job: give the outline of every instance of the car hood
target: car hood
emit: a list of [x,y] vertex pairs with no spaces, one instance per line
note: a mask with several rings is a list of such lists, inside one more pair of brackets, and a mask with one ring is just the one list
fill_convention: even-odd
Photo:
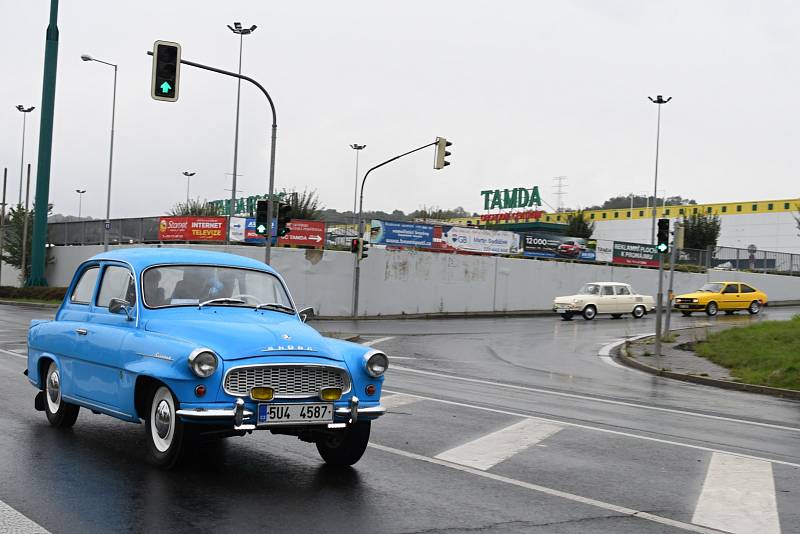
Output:
[[181,339],[201,347],[211,348],[224,360],[234,360],[256,356],[267,356],[271,354],[293,354],[322,357],[343,362],[343,358],[334,351],[325,338],[312,328],[291,316],[271,312],[267,314],[256,313],[231,316],[211,315],[201,320],[183,319],[150,319],[144,325],[145,330]]
[[677,295],[675,298],[693,299],[701,299],[706,298],[710,295],[716,295],[716,294],[704,291],[702,292],[699,291],[695,292]]
[[560,296],[555,298],[554,301],[556,303],[571,303],[575,300],[580,300],[584,299],[587,295],[571,295],[567,296]]

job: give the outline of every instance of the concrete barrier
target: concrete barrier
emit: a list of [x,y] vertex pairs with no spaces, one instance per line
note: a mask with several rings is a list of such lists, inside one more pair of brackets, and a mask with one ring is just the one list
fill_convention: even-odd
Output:
[[[461,255],[415,251],[392,251],[371,247],[368,258],[363,260],[359,311],[364,316],[491,313],[508,313],[549,310],[555,296],[575,293],[584,283],[596,281],[613,281],[629,283],[639,293],[656,294],[658,282],[657,271],[653,269],[497,257]],[[347,316],[351,313],[353,254],[342,251],[325,251],[279,248],[272,251],[273,265],[285,278],[298,306],[313,306],[319,315],[333,317]],[[733,280],[748,283],[766,292],[773,301],[800,301],[800,277],[712,270],[705,274],[675,273],[675,292],[679,293],[692,291],[709,281]],[[49,248],[53,261],[47,268],[48,282],[52,285],[67,285],[78,265],[87,258],[101,251],[101,245]],[[263,248],[242,246],[190,246],[194,248],[228,252],[263,260]]]

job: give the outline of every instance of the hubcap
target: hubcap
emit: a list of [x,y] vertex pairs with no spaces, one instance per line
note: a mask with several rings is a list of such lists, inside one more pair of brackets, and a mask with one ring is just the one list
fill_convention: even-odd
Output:
[[759,304],[755,302],[751,304],[751,310],[753,311],[757,311],[759,308]]
[[161,400],[157,407],[154,421],[156,432],[160,438],[165,439],[169,433],[171,422],[171,412],[170,407],[166,400]]
[[59,372],[55,371],[50,374],[48,381],[47,390],[50,401],[55,404],[59,403],[60,397],[60,383],[58,373]]

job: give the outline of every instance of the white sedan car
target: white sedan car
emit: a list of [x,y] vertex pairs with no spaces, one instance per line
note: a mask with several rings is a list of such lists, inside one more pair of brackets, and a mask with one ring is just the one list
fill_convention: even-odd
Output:
[[634,292],[630,285],[622,283],[604,282],[586,283],[576,295],[556,297],[553,304],[553,311],[561,315],[564,320],[570,320],[574,315],[581,314],[587,321],[595,318],[597,314],[610,314],[614,319],[619,318],[628,313],[638,319],[654,309],[654,300],[652,296],[641,295]]

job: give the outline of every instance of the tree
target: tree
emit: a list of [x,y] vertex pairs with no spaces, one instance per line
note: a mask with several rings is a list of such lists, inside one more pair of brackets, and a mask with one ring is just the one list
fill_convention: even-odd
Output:
[[454,209],[445,210],[437,206],[427,207],[423,206],[422,208],[410,213],[408,217],[413,220],[418,219],[447,220],[457,218],[469,217],[470,215],[463,207],[459,206]]
[[[4,223],[4,243],[2,259],[3,262],[14,267],[20,271],[20,277],[24,271],[30,273],[33,224],[35,213],[35,209],[26,210],[23,206],[17,205],[16,207],[12,206],[7,214]],[[24,262],[26,267],[23,272],[23,257],[22,252],[24,225],[26,216],[28,220],[26,253]],[[48,208],[48,214],[52,208],[52,204]]]
[[[618,195],[607,200],[601,205],[597,205],[585,208],[589,210],[608,209],[621,209],[635,207],[633,208],[653,207],[653,196],[633,195]],[[666,205],[668,206],[681,205],[693,205],[697,202],[692,199],[686,199],[680,196],[673,196],[665,198],[656,197],[656,206]]]
[[[798,211],[798,215],[792,214],[797,224],[798,231],[799,229],[800,231],[800,204],[796,205],[796,207]],[[800,237],[800,234],[798,234],[798,237]]]
[[220,213],[220,209],[216,205],[197,199],[190,199],[186,202],[179,202],[172,207],[168,214],[171,216],[218,216]]
[[716,246],[719,237],[721,226],[720,217],[715,215],[693,214],[688,217],[684,217],[682,224],[685,228],[684,233],[684,248],[702,250]]
[[316,189],[310,191],[305,188],[302,193],[289,193],[284,190],[285,195],[283,200],[288,200],[288,203],[291,207],[291,218],[311,220],[319,220],[325,207],[319,205],[318,193]]
[[567,227],[565,232],[567,236],[578,237],[586,239],[590,238],[593,233],[595,225],[594,223],[589,223],[585,218],[583,210],[579,210],[573,215],[569,215],[567,221]]

